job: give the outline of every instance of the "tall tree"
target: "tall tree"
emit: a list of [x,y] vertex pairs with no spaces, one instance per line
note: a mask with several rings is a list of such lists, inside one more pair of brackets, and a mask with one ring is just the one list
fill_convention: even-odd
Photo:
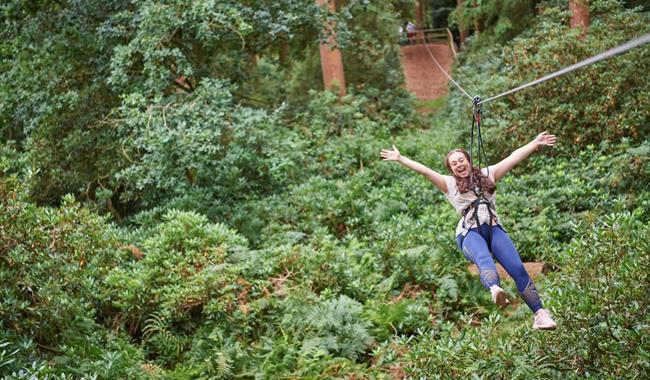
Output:
[[[461,24],[460,26],[459,24],[460,36],[460,47],[462,48],[465,42],[469,35],[469,31],[467,25]],[[457,0],[457,4],[458,8],[462,7],[465,0]]]
[[[336,44],[335,22],[330,20],[325,23],[324,30],[327,40],[320,43],[320,51],[321,65],[324,85],[326,89],[330,89],[337,85],[340,97],[346,95],[345,77],[341,52]],[[315,0],[317,6],[321,7],[326,6],[331,13],[336,12],[336,0]]]
[[416,28],[422,30],[420,29],[424,29],[425,25],[424,16],[424,2],[422,1],[416,1],[415,4],[415,10]]
[[571,28],[578,28],[582,29],[582,36],[584,36],[589,25],[589,7],[588,0],[569,0],[569,8],[572,14],[570,21]]
[[[211,0],[133,1],[128,0],[105,2],[99,0],[22,1],[8,0],[0,6],[0,140],[14,140],[38,169],[29,183],[34,198],[42,203],[56,204],[64,193],[76,194],[92,201],[114,196],[117,201],[129,186],[124,177],[115,175],[137,164],[144,150],[132,149],[139,132],[135,124],[123,117],[133,99],[146,99],[138,103],[146,116],[160,104],[162,108],[173,101],[175,107],[196,99],[189,94],[198,90],[204,78],[218,78],[237,86],[237,96],[248,89],[243,86],[255,69],[251,62],[255,55],[263,56],[297,35],[308,35],[308,41],[298,41],[293,48],[299,51],[312,44],[319,30],[314,27],[317,9],[312,0],[277,2],[271,0],[255,0],[244,3],[237,0],[215,2]],[[217,92],[229,92],[230,87],[215,88]],[[169,114],[172,104],[164,109]]]

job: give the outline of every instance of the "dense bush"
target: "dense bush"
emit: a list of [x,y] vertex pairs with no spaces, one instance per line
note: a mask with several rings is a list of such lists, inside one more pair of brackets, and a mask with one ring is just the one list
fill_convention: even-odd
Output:
[[[326,17],[309,2],[145,2],[28,4],[16,1],[2,6],[5,29],[0,53],[18,52],[23,41],[39,46],[60,33],[67,36],[39,54],[32,66],[24,51],[13,68],[4,61],[0,94],[2,115],[0,169],[0,378],[135,378],[148,379],[283,378],[639,378],[648,372],[648,254],[650,242],[650,157],[647,84],[638,82],[638,72],[647,72],[646,50],[640,49],[546,84],[485,106],[485,133],[491,163],[546,129],[559,135],[558,148],[537,153],[499,182],[498,210],[524,260],[546,261],[546,271],[536,281],[542,299],[560,323],[558,332],[532,332],[530,311],[520,302],[499,312],[455,245],[453,231],[458,215],[431,183],[398,165],[380,161],[378,151],[395,143],[402,153],[443,173],[445,152],[468,143],[469,102],[453,88],[436,114],[425,118],[414,114],[412,100],[402,89],[392,27],[402,2],[376,4],[363,1],[345,2],[336,19],[350,77],[347,97],[307,89],[321,85],[315,74],[317,29],[308,23]],[[460,56],[454,74],[467,89],[491,95],[625,41],[644,28],[642,16],[607,0],[592,2],[592,25],[584,41],[567,27],[566,3],[542,2],[527,28],[505,22],[525,1],[481,5],[489,26]],[[66,43],[92,40],[98,32],[101,44],[88,49],[70,67],[53,59]],[[104,76],[66,88],[63,78],[77,71],[84,78],[97,70]],[[38,73],[11,93],[8,79],[18,82],[23,73]],[[274,55],[286,41],[291,64]],[[52,72],[56,79],[39,92],[36,84]],[[48,11],[56,12],[53,29],[42,23]],[[515,294],[514,283],[504,280],[506,291]],[[69,29],[56,20],[76,19]],[[81,204],[65,192],[85,195]],[[95,67],[93,57],[111,58]],[[55,203],[57,207],[38,206],[35,201]],[[495,8],[508,13],[496,19]]]
[[[579,148],[605,140],[619,142],[623,137],[638,142],[648,135],[650,100],[647,82],[638,80],[638,74],[649,71],[648,49],[641,47],[600,63],[588,66],[561,77],[486,104],[484,121],[490,146],[497,152],[507,152],[511,147],[524,142],[543,130],[548,130],[558,135],[566,147],[574,146]],[[485,99],[538,78],[622,44],[649,30],[646,16],[633,10],[624,10],[619,2],[614,0],[604,0],[591,3],[592,23],[585,38],[581,39],[579,31],[567,28],[569,13],[564,8],[545,3],[538,8],[540,13],[532,27],[504,46],[487,44],[480,37],[471,41],[477,47],[459,56],[461,62],[469,64],[460,66],[455,74],[463,79],[462,84],[469,91]]]
[[474,30],[477,32],[481,32],[488,36],[484,38],[491,42],[500,41],[502,42],[507,41],[520,33],[534,21],[534,11],[535,5],[539,2],[528,0],[502,0],[490,1],[470,0],[462,3],[450,14],[449,19],[451,24],[461,30]]
[[270,115],[263,111],[238,106],[234,104],[229,86],[221,81],[205,80],[189,99],[186,95],[152,102],[140,96],[132,96],[126,99],[121,109],[123,120],[118,127],[125,141],[122,152],[130,163],[115,176],[123,191],[120,195],[123,201],[136,201],[144,207],[156,205],[197,209],[202,205],[210,209],[236,202],[246,195],[265,194],[296,180],[299,151],[300,144],[290,132],[280,126],[276,116]]
[[[561,271],[550,274],[541,295],[548,299],[547,305],[554,313],[560,327],[557,332],[549,333],[532,332],[528,326],[514,326],[497,314],[492,314],[477,327],[470,326],[475,322],[469,315],[465,325],[458,329],[446,324],[422,331],[417,335],[396,340],[392,346],[383,346],[376,351],[383,366],[398,365],[410,376],[435,378],[470,377],[476,374],[488,378],[582,378],[586,377],[643,378],[648,369],[647,353],[648,343],[648,309],[650,305],[646,295],[648,290],[647,253],[650,248],[650,229],[630,213],[606,215],[593,225],[581,224],[574,228],[575,237],[568,248],[560,255]],[[529,320],[529,316],[518,312],[512,318]]]
[[3,347],[0,362],[0,373],[11,378],[75,378],[82,375],[97,376],[101,378],[136,376],[142,372],[139,367],[143,357],[140,350],[126,342],[119,332],[115,333],[102,327],[97,321],[103,317],[97,296],[102,286],[102,279],[110,272],[111,268],[129,260],[129,254],[120,243],[117,230],[108,224],[105,217],[101,217],[80,206],[70,197],[66,197],[60,209],[42,208],[24,200],[25,191],[19,184],[15,175],[2,175],[0,179],[0,278],[3,284],[0,308]]

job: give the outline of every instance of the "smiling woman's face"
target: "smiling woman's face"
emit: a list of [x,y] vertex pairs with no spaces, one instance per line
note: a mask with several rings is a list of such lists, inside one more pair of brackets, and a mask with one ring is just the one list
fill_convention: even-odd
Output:
[[470,164],[465,155],[461,152],[454,152],[449,156],[448,160],[449,166],[451,169],[453,174],[458,177],[462,178],[467,177],[470,173]]

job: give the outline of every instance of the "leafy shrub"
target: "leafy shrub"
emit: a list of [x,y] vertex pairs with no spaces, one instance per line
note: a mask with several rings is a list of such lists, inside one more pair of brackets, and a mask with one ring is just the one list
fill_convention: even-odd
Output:
[[128,377],[141,374],[139,364],[142,358],[137,349],[123,339],[102,328],[99,322],[102,311],[98,297],[102,285],[100,280],[113,268],[129,260],[127,251],[120,247],[117,231],[101,217],[75,203],[72,197],[66,197],[60,208],[39,207],[24,200],[26,190],[19,185],[15,175],[0,178],[0,278],[4,284],[0,304],[1,325],[4,332],[2,337],[8,345],[6,360],[0,360],[0,369],[11,378],[71,378],[86,375],[90,378]]
[[362,310],[362,305],[342,295],[338,299],[326,301],[312,308],[306,315],[306,327],[308,331],[302,346],[302,351],[311,355],[320,355],[330,353],[336,353],[341,356],[354,358],[365,350],[372,339],[367,330],[369,324],[363,320],[357,319]]
[[[616,143],[625,137],[638,141],[648,135],[649,101],[647,83],[638,82],[638,73],[649,71],[646,49],[632,49],[621,56],[610,58],[604,63],[595,64],[509,96],[486,104],[484,122],[488,144],[500,156],[544,130],[557,134],[566,147],[583,147],[606,139]],[[456,73],[467,90],[484,98],[495,95],[566,67],[628,41],[647,28],[644,16],[633,10],[625,10],[617,0],[604,0],[591,3],[592,21],[585,39],[580,39],[580,30],[568,28],[568,6],[545,3],[540,6],[540,13],[531,28],[503,46],[480,45],[459,57],[461,62],[471,64],[458,66]],[[479,38],[475,44],[482,44]]]
[[605,141],[597,146],[590,145],[577,154],[569,156],[544,157],[540,155],[533,157],[521,167],[516,169],[501,181],[499,193],[508,195],[499,197],[499,208],[503,222],[524,259],[530,261],[540,257],[552,264],[563,246],[573,238],[572,224],[585,220],[591,223],[601,210],[620,212],[627,210],[637,210],[636,214],[644,221],[647,217],[647,212],[639,203],[647,192],[642,185],[648,182],[647,177],[648,165],[647,142],[631,148],[627,139],[617,144]]
[[115,177],[124,185],[123,200],[137,201],[146,206],[184,203],[199,209],[205,202],[208,209],[222,211],[224,206],[242,198],[245,194],[273,192],[277,187],[282,187],[299,173],[290,141],[292,137],[286,129],[278,127],[277,116],[269,115],[262,111],[239,107],[233,103],[229,87],[221,80],[205,80],[193,95],[191,102],[186,102],[183,95],[178,96],[181,103],[177,105],[174,98],[150,102],[145,98],[134,95],[126,98],[121,111],[125,119],[121,127],[125,140],[124,153],[131,163]]
[[551,309],[555,310],[564,332],[561,336],[556,335],[540,336],[540,343],[555,347],[548,354],[553,363],[562,371],[573,370],[579,375],[598,374],[615,377],[640,378],[650,369],[647,361],[648,335],[648,311],[650,304],[647,297],[648,271],[650,244],[650,230],[646,224],[639,221],[630,213],[618,213],[607,215],[590,226],[582,223],[576,226],[576,238],[560,258],[561,271],[551,278],[548,291]]
[[481,34],[485,33],[488,37],[481,36],[482,41],[506,41],[515,36],[531,23],[534,16],[534,8],[537,2],[528,0],[501,0],[485,2],[472,0],[460,4],[449,16],[450,24],[457,27],[460,30],[466,30],[475,29],[476,33],[481,32]]
[[[164,216],[163,223],[149,231],[141,232],[143,239],[136,247],[144,257],[131,265],[116,268],[107,276],[103,293],[108,306],[113,309],[112,314],[113,324],[130,326],[129,330],[134,333],[141,331],[149,338],[154,338],[158,335],[173,346],[178,343],[177,339],[167,330],[173,322],[190,322],[194,310],[200,310],[212,297],[228,289],[228,284],[235,283],[236,278],[226,270],[233,254],[246,248],[245,240],[221,224],[212,224],[203,216],[195,213],[171,211]],[[177,347],[171,351],[177,352],[181,350]]]
[[559,326],[557,332],[535,332],[530,329],[530,312],[517,312],[509,322],[495,312],[482,321],[476,321],[472,315],[466,315],[456,327],[449,322],[420,331],[415,335],[397,338],[375,350],[377,361],[383,368],[400,365],[410,376],[432,378],[469,377],[477,373],[492,378],[556,378],[561,375],[579,379],[586,376],[628,378],[642,378],[649,368],[646,358],[648,329],[647,271],[650,228],[636,220],[632,214],[609,214],[592,225],[582,223],[576,226],[574,239],[561,255],[560,271],[551,274],[541,287],[546,306],[552,310]]

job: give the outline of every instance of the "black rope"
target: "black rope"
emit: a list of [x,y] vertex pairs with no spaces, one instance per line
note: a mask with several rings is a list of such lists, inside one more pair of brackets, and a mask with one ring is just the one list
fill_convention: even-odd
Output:
[[[482,166],[488,162],[486,152],[481,133],[482,117],[483,112],[480,97],[476,96],[473,100],[472,119],[472,124],[471,128],[469,153],[472,166],[474,166],[474,162],[479,170],[479,177]],[[474,179],[475,176],[472,169],[470,180],[470,183],[474,191],[479,197],[483,195],[483,190],[480,178]],[[476,156],[474,153],[475,129],[476,131]],[[489,167],[487,167],[487,175],[489,178]],[[476,179],[478,183],[473,183]]]
[[[478,229],[479,234],[484,237],[488,245],[488,248],[491,252],[492,234],[492,223],[495,218],[492,208],[492,203],[486,198],[481,179],[482,174],[481,169],[484,163],[487,165],[488,160],[483,141],[481,131],[482,117],[483,111],[480,97],[476,96],[473,100],[472,117],[472,123],[470,137],[469,156],[470,154],[470,185],[477,198],[463,211],[463,228],[465,228],[467,216],[473,210],[474,227]],[[478,215],[481,204],[486,205],[489,216],[489,222],[487,236],[484,236]],[[478,169],[478,173],[474,173],[474,161]],[[489,165],[486,168],[486,177],[489,177]],[[474,146],[476,140],[476,155],[474,155]]]

